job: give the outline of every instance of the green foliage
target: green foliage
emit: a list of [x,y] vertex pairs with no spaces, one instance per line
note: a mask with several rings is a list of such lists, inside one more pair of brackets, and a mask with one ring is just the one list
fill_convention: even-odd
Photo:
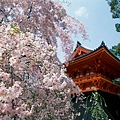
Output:
[[120,24],[118,23],[115,24],[116,30],[118,32],[120,32]]
[[[86,116],[88,113],[91,114],[91,120],[108,120],[108,116],[105,111],[104,112],[103,106],[107,107],[104,99],[97,91],[93,91],[95,92],[92,92],[92,95],[87,97],[86,102],[86,109],[84,113],[84,117],[82,120],[86,120],[84,118],[86,118]],[[87,103],[91,102],[90,103],[90,104]]]
[[[120,43],[118,43],[118,45],[111,46],[113,47],[109,50],[114,54],[114,55],[120,59]],[[120,84],[120,78],[117,78],[111,81],[114,83]],[[120,93],[118,95],[120,98]]]
[[114,83],[120,84],[120,78],[118,78],[112,81]]
[[11,28],[15,28],[15,25],[14,24],[10,24]]
[[117,57],[120,58],[120,43],[118,43],[118,45],[111,46],[113,47],[109,50]]
[[[111,10],[110,10],[112,14],[112,18],[120,18],[120,0],[107,0]],[[116,30],[118,32],[120,32],[120,24],[118,23],[115,24]]]
[[10,24],[10,26],[13,30],[11,31],[13,32],[9,34],[12,36],[14,36],[14,34],[21,33],[21,32],[14,24]]
[[120,97],[120,93],[118,93],[119,99]]

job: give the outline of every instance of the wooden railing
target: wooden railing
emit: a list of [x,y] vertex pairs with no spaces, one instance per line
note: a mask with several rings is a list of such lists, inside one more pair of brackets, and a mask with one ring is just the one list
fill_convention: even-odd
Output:
[[100,74],[93,74],[91,75],[86,76],[79,78],[75,78],[74,81],[82,90],[83,91],[85,92],[86,91],[96,90],[94,89],[99,90],[100,90],[115,94],[116,94],[120,93],[120,85],[117,84],[112,82],[113,81]]

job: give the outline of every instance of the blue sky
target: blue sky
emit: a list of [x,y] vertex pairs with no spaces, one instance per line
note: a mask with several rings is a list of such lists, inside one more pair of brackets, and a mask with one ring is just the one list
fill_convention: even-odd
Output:
[[82,45],[92,49],[94,49],[98,47],[103,40],[109,49],[110,48],[114,45],[117,45],[120,41],[120,33],[116,32],[115,27],[115,23],[120,21],[118,20],[120,19],[112,19],[112,14],[110,12],[110,8],[106,1],[107,0],[68,0],[66,1],[71,2],[71,4],[68,8],[67,5],[64,5],[66,10],[69,15],[74,17],[80,20],[85,26],[87,30],[88,35],[90,40],[83,40],[82,38],[76,39],[75,40],[75,41],[79,40],[82,44]]

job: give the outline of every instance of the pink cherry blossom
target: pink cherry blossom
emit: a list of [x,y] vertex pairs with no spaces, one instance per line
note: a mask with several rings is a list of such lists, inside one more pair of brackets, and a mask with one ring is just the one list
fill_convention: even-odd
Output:
[[62,49],[66,54],[66,58],[68,58],[71,52],[73,45],[72,34],[77,34],[81,33],[84,38],[87,36],[85,29],[82,23],[74,18],[67,15],[65,10],[62,6],[59,1],[47,0],[10,0],[6,0],[4,1],[0,1],[0,6],[3,11],[1,15],[1,19],[0,32],[0,119],[5,120],[10,120],[15,119],[20,120],[25,120],[25,118],[31,120],[46,120],[50,119],[55,120],[59,120],[63,119],[74,120],[75,116],[74,109],[71,102],[71,92],[75,92],[79,94],[81,90],[75,84],[72,79],[67,76],[64,68],[59,60],[57,56],[58,39],[61,40]]

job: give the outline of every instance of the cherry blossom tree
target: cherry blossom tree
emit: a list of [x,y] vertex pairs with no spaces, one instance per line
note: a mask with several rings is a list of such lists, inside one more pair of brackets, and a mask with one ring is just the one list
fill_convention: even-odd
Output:
[[56,60],[56,48],[50,45],[40,38],[34,39],[34,35],[29,32],[24,33],[17,27],[13,24],[3,24],[1,27],[1,32],[0,36],[1,40],[0,49],[1,53],[0,60],[0,64],[1,68],[0,75],[1,82],[0,83],[0,93],[1,115],[1,119],[9,119],[14,118],[21,119],[25,119],[25,116],[29,116],[28,119],[36,120],[41,119],[53,119],[51,120],[58,119],[58,120],[65,119],[74,119],[74,110],[71,105],[70,92],[74,92],[79,93],[80,91],[78,87],[65,75],[64,69],[60,66],[59,61]]
[[[74,83],[65,73],[65,70],[58,59],[56,54],[57,44],[57,40],[60,39],[62,44],[62,49],[66,54],[67,59],[72,49],[73,42],[71,36],[78,33],[82,33],[83,38],[86,38],[86,32],[82,23],[75,19],[67,15],[65,10],[58,1],[46,0],[0,0],[0,11],[1,15],[0,30],[0,119],[5,120],[59,120],[63,120],[67,119],[72,120],[75,118],[75,112],[71,104],[71,92],[80,93],[80,90]],[[78,99],[82,99],[79,96]]]
[[85,28],[83,24],[78,20],[72,17],[67,15],[66,11],[62,6],[59,0],[1,0],[0,3],[0,16],[1,20],[0,22],[1,24],[4,20],[6,22],[13,21],[17,22],[23,32],[28,31],[29,31],[37,35],[42,39],[45,39],[47,43],[57,47],[58,45],[57,43],[58,37],[61,41],[62,51],[66,53],[66,59],[70,55],[73,47],[73,43],[72,36],[77,34],[81,33],[83,39],[87,39],[87,36]]

